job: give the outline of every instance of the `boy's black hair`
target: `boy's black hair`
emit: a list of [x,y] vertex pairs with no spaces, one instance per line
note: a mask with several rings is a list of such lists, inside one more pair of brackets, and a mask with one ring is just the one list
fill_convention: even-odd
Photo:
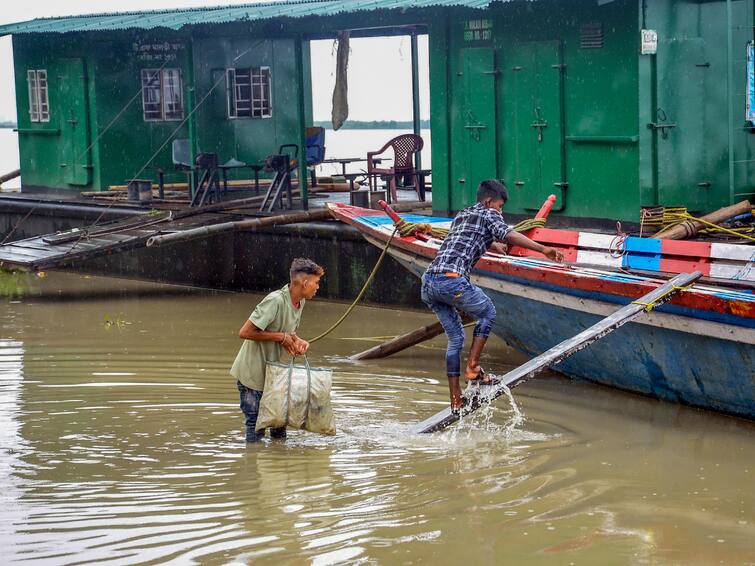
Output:
[[290,280],[294,281],[296,277],[302,274],[323,276],[325,272],[323,268],[313,261],[307,258],[297,258],[292,261],[290,268]]
[[501,199],[505,202],[508,200],[508,191],[505,184],[494,179],[490,179],[480,182],[477,191],[477,202],[481,202],[487,198],[492,198],[496,200]]

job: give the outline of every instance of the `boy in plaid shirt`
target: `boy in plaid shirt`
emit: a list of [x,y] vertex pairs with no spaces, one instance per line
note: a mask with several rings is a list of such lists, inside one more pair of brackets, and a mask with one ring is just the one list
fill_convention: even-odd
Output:
[[505,253],[506,249],[500,242],[518,246],[544,254],[549,259],[559,262],[563,261],[563,255],[555,248],[544,246],[513,230],[506,224],[501,215],[501,210],[508,198],[508,191],[503,184],[495,180],[481,181],[477,191],[477,203],[459,212],[453,222],[449,233],[422,278],[422,300],[438,317],[448,338],[446,365],[452,410],[457,411],[462,407],[462,396],[460,384],[461,366],[461,355],[464,343],[464,332],[459,310],[477,319],[464,376],[468,382],[475,382],[485,385],[494,385],[499,381],[490,377],[478,364],[496,315],[496,310],[490,298],[480,288],[469,282],[469,272],[486,251]]

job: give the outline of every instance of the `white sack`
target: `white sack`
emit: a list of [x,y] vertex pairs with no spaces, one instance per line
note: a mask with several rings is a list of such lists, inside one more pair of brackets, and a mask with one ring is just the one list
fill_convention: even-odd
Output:
[[257,431],[267,428],[289,427],[329,435],[335,435],[335,421],[330,398],[332,379],[332,370],[325,368],[311,368],[305,358],[305,366],[294,365],[293,361],[289,364],[267,362],[265,384],[256,425]]

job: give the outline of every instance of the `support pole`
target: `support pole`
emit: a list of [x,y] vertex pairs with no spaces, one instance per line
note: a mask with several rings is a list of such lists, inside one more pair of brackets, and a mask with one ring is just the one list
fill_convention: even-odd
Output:
[[727,44],[726,48],[727,52],[727,122],[728,144],[728,161],[729,183],[729,204],[733,204],[735,198],[734,165],[734,135],[733,128],[734,110],[733,103],[734,89],[733,82],[734,76],[733,66],[732,5],[731,0],[726,0],[726,8]]
[[298,166],[299,184],[302,207],[304,210],[308,210],[308,187],[306,137],[306,108],[304,88],[306,84],[303,51],[303,36],[297,35],[295,42],[295,62],[297,81],[297,112],[299,127],[299,143],[300,147],[299,152]]
[[[413,111],[413,131],[415,135],[420,136],[421,134],[420,101],[419,88],[419,67],[418,44],[418,37],[416,28],[411,31],[411,54],[412,76],[412,89]],[[421,153],[417,153],[415,166],[418,170],[422,168],[421,159]]]
[[196,182],[194,168],[197,151],[196,130],[194,113],[195,103],[195,86],[194,63],[194,55],[193,51],[194,45],[193,38],[189,37],[189,43],[187,69],[187,100],[186,109],[189,113],[188,124],[189,154],[190,159],[189,164],[191,168],[189,172],[189,180],[190,202],[194,201],[196,186]]

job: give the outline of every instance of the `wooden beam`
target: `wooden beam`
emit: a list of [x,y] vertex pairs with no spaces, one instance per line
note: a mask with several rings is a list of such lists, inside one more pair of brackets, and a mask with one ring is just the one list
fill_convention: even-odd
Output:
[[[350,360],[360,360],[384,358],[431,339],[443,333],[443,328],[439,321],[396,337],[366,350],[351,356]],[[465,314],[462,314],[462,320],[465,325],[474,320]]]
[[504,394],[507,388],[511,389],[543,371],[551,367],[622,326],[644,312],[648,304],[656,306],[668,300],[683,287],[695,282],[701,277],[700,271],[689,274],[680,274],[668,282],[659,286],[653,291],[627,305],[575,336],[566,340],[504,375],[496,386],[483,386],[468,388],[463,397],[465,405],[459,412],[452,412],[448,407],[415,426],[413,432],[420,434],[440,431]]

